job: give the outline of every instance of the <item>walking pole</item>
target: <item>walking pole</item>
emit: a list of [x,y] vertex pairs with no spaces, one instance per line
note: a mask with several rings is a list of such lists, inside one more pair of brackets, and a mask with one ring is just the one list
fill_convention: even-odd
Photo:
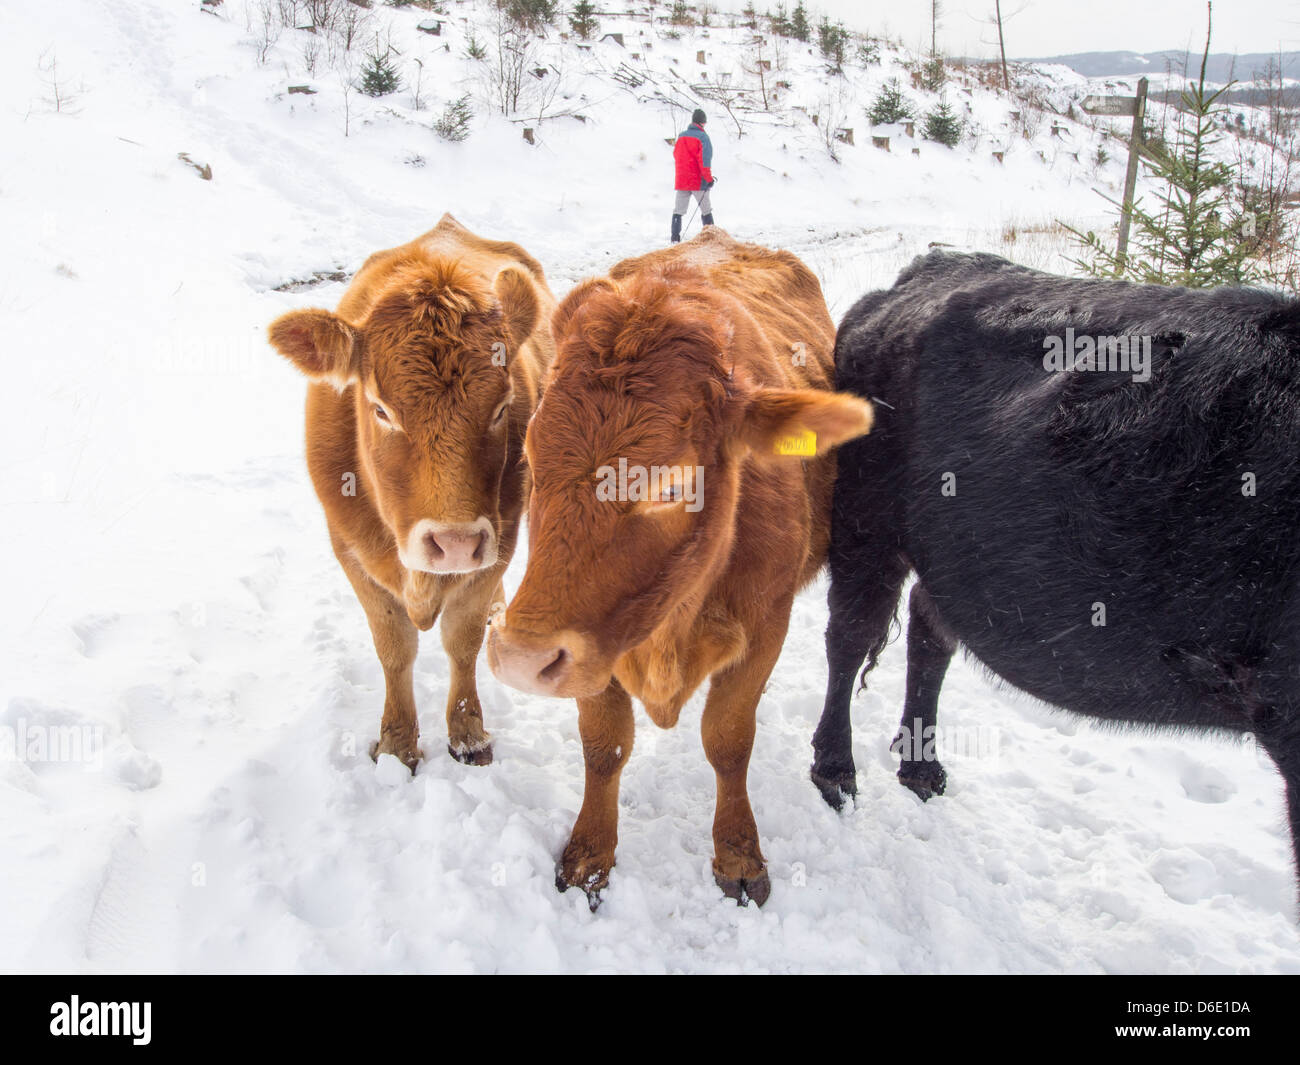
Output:
[[700,202],[692,197],[692,210],[690,216],[686,221],[682,229],[683,236],[697,212]]

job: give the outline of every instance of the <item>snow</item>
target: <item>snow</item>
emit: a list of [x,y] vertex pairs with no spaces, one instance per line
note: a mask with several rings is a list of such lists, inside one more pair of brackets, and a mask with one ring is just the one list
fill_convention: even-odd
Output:
[[[992,685],[976,665],[955,661],[943,692],[941,724],[973,753],[949,759],[949,794],[924,805],[895,781],[888,751],[904,686],[905,648],[893,643],[854,709],[860,798],[841,816],[824,805],[806,776],[824,685],[824,581],[799,596],[784,652],[761,703],[750,790],[774,889],[763,910],[724,901],[710,874],[713,778],[698,741],[699,697],[668,733],[643,718],[622,784],[619,859],[600,911],[553,888],[554,864],[581,802],[582,762],[574,706],[504,689],[481,662],[478,679],[497,757],[491,768],[462,767],[443,753],[446,659],[426,637],[415,677],[427,758],[413,779],[395,759],[366,757],[382,711],[383,683],[362,613],[332,555],[302,459],[302,380],[264,344],[264,326],[286,308],[336,303],[342,283],[278,292],[275,286],[342,269],[425,230],[447,209],[482,234],[518,240],[546,265],[555,292],[667,239],[669,147],[684,113],[608,77],[637,50],[658,84],[694,67],[698,48],[739,79],[744,33],[715,28],[634,47],[645,23],[601,20],[629,44],[550,45],[571,97],[555,105],[587,116],[535,122],[538,145],[525,144],[518,124],[480,113],[469,141],[448,146],[427,129],[447,101],[482,85],[462,51],[467,14],[487,36],[487,9],[453,2],[439,38],[416,31],[428,12],[375,8],[410,68],[422,56],[427,110],[412,110],[409,89],[380,101],[350,94],[347,138],[338,75],[303,71],[304,34],[286,30],[261,66],[253,41],[257,4],[226,0],[216,15],[161,0],[69,1],[6,12],[0,215],[9,238],[0,297],[9,401],[0,434],[5,479],[0,730],[15,756],[0,759],[0,969],[25,971],[1300,972],[1295,890],[1279,775],[1253,748],[1194,738],[1100,731]],[[1036,267],[1064,266],[1053,219],[1097,227],[1122,175],[1122,158],[1092,169],[1095,130],[1069,121],[1064,137],[1013,130],[1005,101],[980,89],[948,95],[983,131],[957,149],[873,150],[862,109],[902,57],[854,74],[836,99],[814,56],[790,46],[790,96],[776,116],[754,116],[743,140],[713,103],[718,221],[738,236],[792,249],[819,272],[836,316],[934,241],[1007,254]],[[28,761],[17,737],[56,731],[85,744],[80,758]],[[858,131],[836,164],[797,103]],[[56,114],[44,65],[53,54],[72,103]],[[1080,95],[1088,86],[1062,77],[1043,91]],[[506,578],[511,592],[523,573],[523,551]],[[204,182],[178,153],[213,171]]]

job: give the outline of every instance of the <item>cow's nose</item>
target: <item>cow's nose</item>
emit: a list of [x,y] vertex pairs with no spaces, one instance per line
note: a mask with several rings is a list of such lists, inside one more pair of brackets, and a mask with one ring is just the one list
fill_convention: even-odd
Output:
[[522,647],[514,643],[498,629],[492,628],[488,640],[488,663],[494,675],[504,683],[521,691],[544,695],[555,695],[562,688],[573,667],[574,657],[569,651],[559,645],[538,650]]
[[494,534],[489,522],[483,518],[471,523],[449,524],[422,520],[412,533],[412,549],[407,553],[413,558],[414,567],[436,573],[470,572],[493,565],[498,560]]
[[487,537],[486,530],[472,529],[468,531],[455,530],[427,531],[423,538],[429,560],[434,563],[444,563],[455,569],[476,567],[482,564]]

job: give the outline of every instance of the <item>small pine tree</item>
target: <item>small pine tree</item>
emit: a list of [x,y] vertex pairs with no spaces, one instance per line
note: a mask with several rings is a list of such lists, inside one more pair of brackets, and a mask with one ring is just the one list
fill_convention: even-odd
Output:
[[744,20],[744,26],[749,29],[756,30],[758,27],[756,10],[753,4],[752,0],[748,0],[742,12],[742,16]]
[[687,4],[686,0],[675,0],[672,7],[670,17],[670,24],[677,26],[690,26],[694,25],[694,19]]
[[895,123],[913,117],[913,110],[906,101],[895,80],[884,84],[868,111],[869,120],[874,125]]
[[771,32],[776,35],[786,37],[792,37],[791,23],[786,13],[786,9],[783,3],[778,3],[775,13],[770,13],[766,16],[768,20]]
[[367,55],[365,64],[362,68],[360,90],[368,96],[378,97],[390,94],[398,90],[401,84],[400,76],[388,50],[382,50],[376,44],[376,50]]
[[842,23],[831,23],[827,17],[823,16],[818,25],[818,42],[822,56],[838,70],[842,68],[849,39],[849,33]]
[[466,94],[448,102],[441,115],[433,125],[434,132],[443,140],[454,143],[466,140],[470,134],[470,125],[474,116],[470,95]]
[[1216,103],[1233,83],[1211,92],[1206,89],[1205,81],[1210,42],[1208,29],[1198,82],[1183,92],[1173,146],[1145,144],[1142,158],[1151,176],[1159,183],[1154,210],[1149,211],[1134,203],[1131,210],[1132,246],[1123,260],[1092,232],[1084,234],[1066,225],[1090,258],[1073,260],[1074,264],[1090,276],[1119,277],[1141,282],[1202,288],[1226,284],[1245,284],[1262,279],[1259,263],[1252,261],[1253,242],[1241,236],[1251,228],[1243,215],[1241,201],[1234,198],[1232,171],[1227,163],[1213,161],[1213,148],[1221,136],[1215,124],[1223,108]]
[[505,14],[508,21],[515,26],[530,32],[539,33],[556,20],[558,13],[558,0],[497,0],[497,5]]
[[921,69],[921,81],[922,87],[931,92],[939,92],[946,82],[946,70],[942,56],[937,53],[933,53],[926,60]]
[[803,0],[798,0],[789,22],[789,35],[802,42],[808,42],[811,37],[811,28]]
[[487,47],[477,38],[475,31],[472,25],[468,29],[466,40],[465,53],[466,58],[476,61],[480,61],[486,58],[488,53]]
[[962,133],[962,122],[945,101],[925,115],[923,122],[923,135],[925,139],[941,143],[951,148],[957,146]]
[[875,40],[865,39],[859,43],[856,52],[856,58],[859,65],[865,67],[879,64],[881,60],[879,45]]
[[595,5],[588,0],[579,0],[574,5],[568,17],[569,24],[574,33],[583,41],[590,40],[598,28],[598,22],[595,16]]

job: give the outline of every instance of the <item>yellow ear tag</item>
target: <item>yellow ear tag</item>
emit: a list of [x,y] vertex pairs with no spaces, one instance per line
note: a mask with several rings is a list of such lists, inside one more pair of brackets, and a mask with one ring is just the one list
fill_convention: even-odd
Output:
[[785,456],[815,456],[817,452],[817,440],[816,433],[811,430],[803,430],[781,437],[776,441],[773,449],[775,454]]

